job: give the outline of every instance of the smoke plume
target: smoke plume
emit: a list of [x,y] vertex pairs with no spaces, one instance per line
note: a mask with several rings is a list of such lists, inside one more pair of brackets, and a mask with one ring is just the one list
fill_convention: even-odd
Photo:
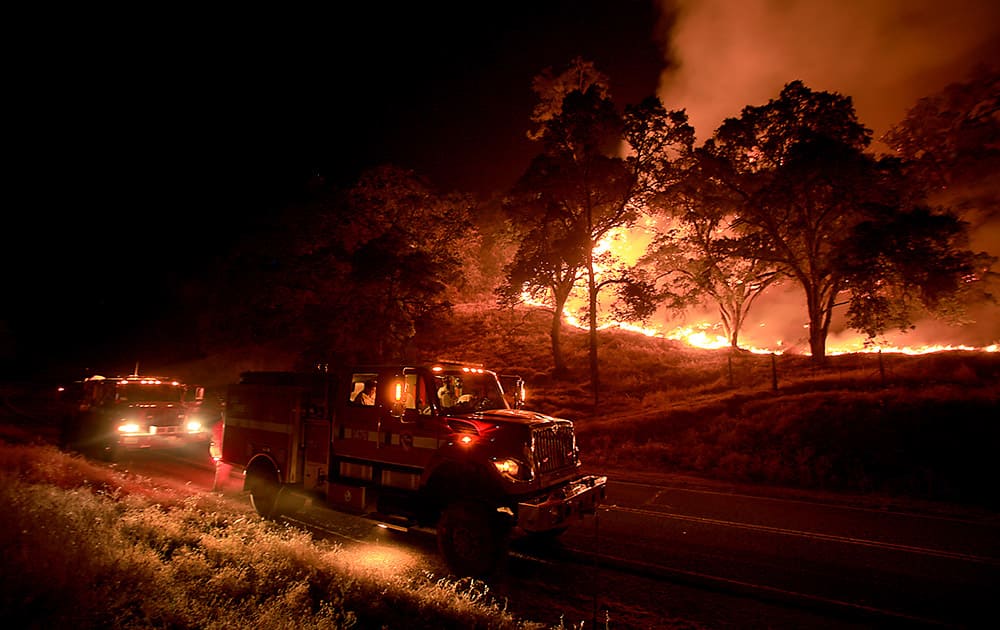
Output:
[[[685,109],[701,143],[728,117],[736,117],[746,105],[761,105],[778,96],[785,83],[801,79],[812,90],[836,92],[852,98],[860,121],[874,132],[876,152],[885,149],[877,140],[891,127],[900,122],[920,98],[934,94],[950,83],[966,80],[976,66],[1000,63],[1000,2],[993,0],[852,0],[659,0],[665,61],[658,92],[667,109]],[[804,299],[795,287],[787,284],[766,294],[754,307],[742,338],[751,345],[774,348],[776,338],[786,347],[801,345],[805,338]],[[970,323],[958,328],[937,322],[919,322],[916,331],[890,339],[899,345],[945,343],[984,346],[1000,339],[998,309],[994,306],[973,309]],[[831,330],[831,345],[858,335],[846,330],[836,319]],[[719,319],[710,309],[666,325]],[[997,241],[988,234],[973,235],[973,245],[988,247]]]
[[902,119],[919,98],[930,95],[952,82],[963,80],[978,63],[996,63],[1000,56],[1000,3],[992,0],[841,0],[834,2],[825,0],[660,0],[662,12],[674,18],[663,21],[672,31],[663,34],[667,66],[660,78],[659,94],[668,108],[686,108],[701,141],[709,137],[725,118],[737,116],[745,105],[763,105],[792,80],[801,80],[811,89],[835,92],[852,97],[861,122],[873,130],[876,138]]

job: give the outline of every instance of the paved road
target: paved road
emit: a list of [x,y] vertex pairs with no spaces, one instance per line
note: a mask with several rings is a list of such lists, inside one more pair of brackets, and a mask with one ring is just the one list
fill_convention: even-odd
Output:
[[975,626],[991,616],[1000,592],[1000,521],[995,514],[924,512],[859,507],[848,503],[756,496],[732,491],[648,483],[612,482],[609,488],[610,505],[600,517],[599,529],[580,528],[566,543],[603,566],[730,593],[807,609],[835,618],[858,622]]

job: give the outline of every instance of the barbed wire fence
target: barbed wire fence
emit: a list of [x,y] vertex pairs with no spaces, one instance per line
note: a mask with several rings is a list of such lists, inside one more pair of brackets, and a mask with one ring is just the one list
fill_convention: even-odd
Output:
[[862,381],[867,380],[879,387],[886,387],[890,382],[894,373],[890,358],[880,350],[873,352],[862,352],[832,356],[823,364],[814,363],[808,356],[777,353],[753,353],[730,350],[727,354],[724,367],[725,377],[729,387],[755,386],[767,383],[773,391],[778,391],[783,383],[793,380],[799,381],[805,378],[835,377],[840,380]]

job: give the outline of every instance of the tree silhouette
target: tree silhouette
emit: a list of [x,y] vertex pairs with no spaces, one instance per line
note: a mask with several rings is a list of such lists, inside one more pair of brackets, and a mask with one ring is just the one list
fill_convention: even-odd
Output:
[[[778,98],[762,106],[745,107],[739,118],[727,119],[698,152],[705,172],[733,194],[733,203],[739,207],[739,219],[734,225],[741,235],[732,242],[733,250],[774,264],[801,286],[806,297],[810,350],[815,362],[824,363],[827,335],[835,306],[850,303],[851,324],[871,334],[882,331],[887,324],[909,319],[906,308],[888,312],[890,287],[931,306],[956,290],[961,280],[974,272],[972,253],[960,249],[963,227],[954,215],[921,208],[921,191],[910,185],[893,159],[878,160],[866,151],[872,134],[857,119],[850,97],[811,90],[797,80],[786,85]],[[943,240],[927,238],[920,213],[931,213],[937,228],[949,237]]]
[[563,376],[568,372],[561,343],[561,331],[562,319],[567,300],[581,278],[586,258],[585,250],[589,243],[582,231],[575,228],[574,223],[554,206],[529,197],[515,206],[522,212],[533,216],[532,222],[528,224],[512,261],[506,265],[504,281],[496,292],[501,303],[508,305],[521,303],[525,292],[535,301],[551,300],[552,318],[550,329],[550,339],[555,375]]
[[[976,68],[966,80],[950,84],[937,93],[921,99],[908,111],[904,119],[885,134],[883,140],[902,160],[902,166],[913,184],[926,190],[929,202],[949,207],[968,224],[970,241],[996,253],[996,235],[1000,230],[1000,66]],[[997,258],[982,253],[974,263],[983,282],[963,284],[964,302],[994,302],[1000,280],[989,268]]]
[[439,195],[411,171],[390,167],[382,167],[366,173],[348,193],[344,211],[333,214],[329,230],[334,247],[349,264],[348,281],[339,288],[349,287],[350,295],[342,298],[343,312],[336,325],[350,332],[367,347],[358,348],[358,342],[347,345],[375,360],[399,359],[420,321],[449,310],[467,283],[467,276],[475,273],[479,239],[471,221],[471,202],[462,194]]
[[1000,168],[1000,67],[976,69],[967,80],[950,84],[938,93],[920,99],[907,113],[904,119],[885,134],[882,139],[903,160],[915,183],[923,183],[930,194],[949,192],[943,197],[962,211],[976,207],[982,212],[997,213],[996,193],[1000,185],[997,179]]
[[[603,287],[629,281],[625,277],[602,276],[594,252],[600,242],[614,230],[632,225],[668,169],[669,145],[694,138],[685,122],[668,113],[655,97],[619,113],[599,76],[588,85],[586,77],[592,77],[578,58],[565,74],[567,81],[554,81],[557,86],[574,85],[561,99],[561,107],[556,114],[549,98],[541,98],[548,105],[535,114],[541,126],[536,135],[543,148],[512,191],[507,205],[514,224],[519,227],[524,238],[515,260],[519,265],[508,270],[506,291],[508,295],[526,288],[552,290],[555,320],[562,317],[561,305],[579,276],[586,281],[590,374],[595,406],[599,401],[599,374],[597,357],[598,295]],[[558,322],[553,322],[553,350],[558,352]],[[602,260],[604,269],[614,263]]]
[[726,337],[733,349],[738,348],[740,332],[754,302],[769,287],[781,278],[773,264],[734,246],[731,224],[735,216],[705,214],[701,208],[681,205],[679,201],[674,210],[672,228],[660,231],[639,263],[647,272],[645,276],[653,287],[646,294],[656,296],[660,305],[665,304],[667,308],[681,310],[692,304],[711,300],[718,310]]
[[235,345],[279,339],[300,352],[303,364],[336,361],[379,361],[402,357],[418,324],[448,311],[474,271],[479,239],[470,221],[471,204],[463,195],[440,195],[412,172],[387,165],[365,172],[351,190],[334,190],[300,207],[290,207],[268,228],[236,249],[224,266],[227,281],[219,286],[218,311],[213,313],[216,339]]

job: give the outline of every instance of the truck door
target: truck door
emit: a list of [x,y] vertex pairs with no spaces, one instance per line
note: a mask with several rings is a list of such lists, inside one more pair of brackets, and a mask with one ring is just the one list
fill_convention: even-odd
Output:
[[[373,463],[377,456],[380,425],[380,407],[384,404],[382,391],[386,386],[378,382],[379,372],[367,370],[358,370],[350,374],[349,382],[335,393],[337,409],[333,440],[335,455],[334,467],[331,473],[340,477],[366,482],[375,482]],[[374,386],[374,392],[369,398],[365,391],[368,385]]]
[[[411,489],[418,488],[423,470],[437,449],[440,432],[436,416],[430,414],[429,379],[413,368],[399,368],[365,372],[355,372],[351,378],[351,387],[338,418],[334,441],[338,464],[337,473],[341,476],[382,486]],[[367,405],[361,397],[366,381],[375,380],[374,405]]]
[[329,474],[331,435],[330,412],[330,380],[326,377],[318,379],[314,378],[307,396],[302,405],[303,437],[302,455],[303,459],[303,489],[325,491]]
[[388,385],[384,389],[385,403],[380,410],[380,429],[378,445],[378,460],[382,462],[377,471],[379,486],[415,490],[419,487],[423,471],[437,450],[440,433],[437,415],[431,415],[429,378],[416,368],[403,368],[392,372],[380,374],[380,380]]

